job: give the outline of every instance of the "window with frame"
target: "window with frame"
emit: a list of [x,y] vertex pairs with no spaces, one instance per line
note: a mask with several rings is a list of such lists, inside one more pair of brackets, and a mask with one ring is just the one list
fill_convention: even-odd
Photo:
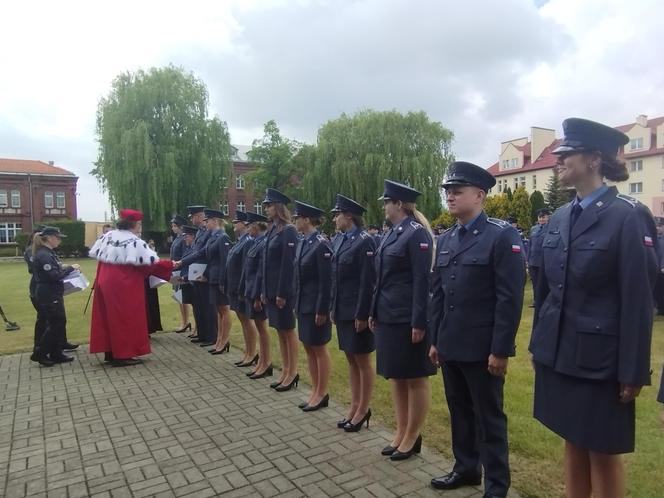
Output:
[[262,214],[263,213],[262,204],[260,201],[256,201],[254,204],[254,212],[258,214]]
[[660,205],[660,214],[664,214],[664,202],[661,202]]
[[8,207],[8,199],[7,190],[0,190],[0,208],[4,208]]
[[532,186],[533,190],[536,190],[537,188],[537,175],[533,175],[532,178]]
[[518,177],[514,177],[513,181],[514,185],[514,189],[515,191],[517,187],[518,188],[519,183],[519,179]]
[[0,244],[5,244],[14,242],[15,238],[21,231],[21,223],[8,223],[0,223]]
[[228,215],[228,202],[226,201],[220,205],[221,210],[224,215]]
[[245,203],[244,201],[240,201],[237,203],[236,210],[236,211],[240,211],[244,212],[245,210]]
[[629,186],[629,190],[630,194],[635,194],[642,193],[643,183],[641,182],[636,182],[634,183],[630,183]]
[[20,191],[16,190],[12,190],[11,193],[11,207],[14,208],[20,208],[21,206],[21,202]]
[[525,190],[526,184],[526,178],[527,177],[523,176],[521,178],[520,176],[519,182],[520,186],[524,188]]
[[630,150],[638,150],[643,148],[643,137],[638,137],[636,138],[632,138],[630,141]]
[[635,161],[630,161],[630,172],[635,172],[644,170],[643,169],[643,161],[641,160],[633,160]]
[[510,162],[510,168],[514,168],[518,167],[518,158],[512,158]]
[[56,207],[59,209],[64,209],[65,207],[65,192],[57,192],[56,195]]
[[44,207],[48,209],[52,209],[54,206],[54,199],[53,192],[47,191],[44,194]]
[[509,160],[505,159],[506,160],[502,160],[502,168],[504,169],[508,169],[509,167]]
[[236,189],[241,190],[245,188],[245,180],[243,176],[242,175],[238,175],[236,178]]

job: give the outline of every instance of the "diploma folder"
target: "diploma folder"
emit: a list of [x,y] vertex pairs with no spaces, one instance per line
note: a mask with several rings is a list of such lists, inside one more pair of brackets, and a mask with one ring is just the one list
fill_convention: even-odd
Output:
[[202,278],[206,269],[207,265],[200,263],[194,263],[189,266],[188,277],[188,281],[196,281]]
[[63,279],[64,287],[64,295],[68,295],[77,292],[79,292],[89,287],[89,282],[85,276],[79,271],[73,271]]

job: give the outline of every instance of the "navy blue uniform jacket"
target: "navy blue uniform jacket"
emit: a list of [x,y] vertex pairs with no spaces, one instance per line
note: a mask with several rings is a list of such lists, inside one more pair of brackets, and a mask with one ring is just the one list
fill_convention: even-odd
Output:
[[248,234],[244,234],[232,247],[228,255],[226,274],[226,292],[229,294],[240,294],[241,278],[247,250],[251,244],[247,244],[253,239]]
[[521,318],[525,277],[520,234],[505,221],[489,218],[483,212],[473,223],[461,241],[458,226],[452,228],[440,235],[436,246],[437,253],[432,282],[431,318],[434,335],[433,343],[437,348],[440,359],[444,361],[478,362],[487,360],[490,354],[502,357],[515,356],[515,339]]
[[295,269],[296,298],[295,311],[300,314],[315,314],[325,315],[329,314],[331,285],[331,266],[332,250],[325,238],[316,231],[304,240],[300,241],[296,252]]
[[658,270],[656,232],[654,221],[648,209],[630,197],[619,195],[614,186],[583,211],[570,231],[572,202],[558,209],[549,222],[543,245],[544,261],[540,274],[530,350],[535,360],[561,373],[587,379],[612,380],[631,385],[646,385],[650,383],[650,347],[653,313],[653,289]]
[[295,252],[298,241],[297,231],[292,224],[278,226],[273,224],[267,234],[262,264],[262,293],[266,299],[272,302],[278,297],[286,299],[293,297],[295,291],[294,284],[294,266]]
[[247,246],[247,253],[245,263],[242,274],[240,290],[240,294],[253,301],[260,298],[262,291],[262,260],[266,239],[266,235],[259,235],[258,237],[249,239],[246,244]]
[[174,238],[171,245],[170,252],[170,259],[173,261],[177,261],[181,260],[184,255],[184,250],[186,246],[183,233]]
[[55,252],[51,249],[47,247],[39,247],[35,253],[32,265],[33,273],[37,287],[36,292],[37,299],[40,303],[45,304],[49,301],[54,300],[63,296],[64,288],[63,279],[75,270],[70,266],[63,266]]
[[205,275],[210,284],[219,286],[223,292],[226,292],[225,286],[226,276],[226,263],[231,245],[231,240],[223,229],[212,231],[208,239],[206,246],[206,258],[207,266],[205,271]]

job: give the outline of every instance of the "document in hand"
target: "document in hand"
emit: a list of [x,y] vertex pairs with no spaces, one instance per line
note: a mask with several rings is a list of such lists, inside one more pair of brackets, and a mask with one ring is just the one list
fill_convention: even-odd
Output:
[[183,304],[182,298],[183,300],[182,293],[182,289],[178,289],[180,290],[175,291],[172,296],[173,300],[180,304]]
[[202,278],[207,266],[206,264],[198,263],[194,263],[189,266],[189,270],[188,277],[189,281],[194,281],[199,280]]
[[71,293],[79,292],[89,287],[89,282],[85,276],[79,271],[74,271],[64,278],[64,295],[73,294]]

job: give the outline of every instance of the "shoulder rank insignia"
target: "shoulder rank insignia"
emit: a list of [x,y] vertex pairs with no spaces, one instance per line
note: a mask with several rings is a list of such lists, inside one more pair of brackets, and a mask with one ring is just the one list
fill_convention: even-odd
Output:
[[410,222],[411,227],[412,227],[417,230],[418,229],[422,228],[422,225],[420,223],[413,221]]
[[361,238],[365,239],[370,236],[369,235],[366,231],[364,231],[360,232],[360,234]]
[[327,239],[322,235],[319,234],[317,237],[317,240],[320,242],[326,242]]
[[487,222],[500,227],[503,228],[510,226],[510,224],[503,220],[495,218],[487,218]]
[[621,200],[627,203],[633,207],[636,207],[639,202],[638,200],[630,196],[623,194],[618,194],[617,193],[616,198]]

